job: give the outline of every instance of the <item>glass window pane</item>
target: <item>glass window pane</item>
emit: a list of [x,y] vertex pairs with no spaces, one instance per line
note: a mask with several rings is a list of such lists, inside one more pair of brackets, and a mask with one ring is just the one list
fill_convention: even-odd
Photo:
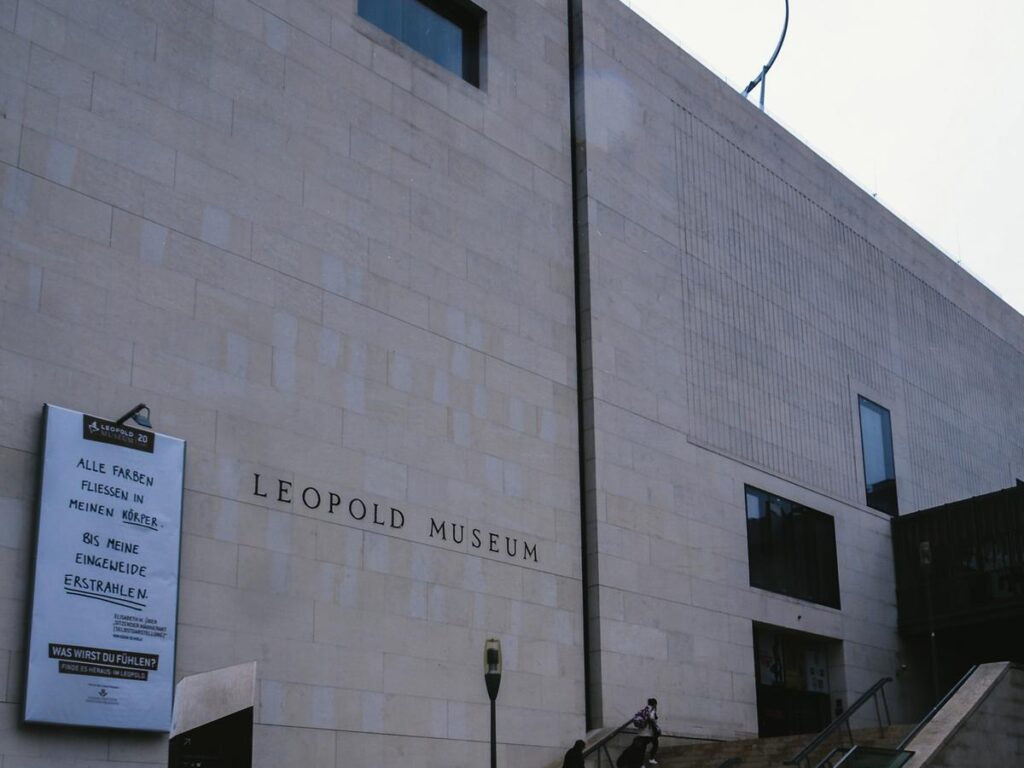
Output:
[[461,4],[457,6],[433,0],[358,0],[358,14],[412,48],[475,85],[479,84],[479,35],[481,17]]
[[890,415],[888,410],[860,396],[859,401],[863,462],[866,491],[866,498],[868,506],[893,515],[897,514],[898,510]]
[[455,24],[416,0],[404,0],[403,17],[404,42],[454,73],[462,75],[462,29]]
[[405,0],[359,0],[357,14],[398,39],[402,39],[402,5]]
[[831,516],[754,488],[746,487],[746,507],[750,585],[837,608],[839,608],[839,591],[834,522]]

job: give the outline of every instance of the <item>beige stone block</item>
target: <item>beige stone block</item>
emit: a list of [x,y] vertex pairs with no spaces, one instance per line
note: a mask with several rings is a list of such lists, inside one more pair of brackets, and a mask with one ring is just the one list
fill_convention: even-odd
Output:
[[25,677],[25,656],[23,648],[10,651],[10,659],[7,677],[6,695],[5,700],[9,703],[16,704],[21,701],[23,693],[23,684]]
[[184,534],[181,543],[181,577],[201,582],[210,582],[234,587],[238,581],[238,548],[236,544],[220,541],[200,536]]
[[[101,768],[110,764],[107,759],[94,759],[67,757],[7,755],[4,761],[4,768],[10,766],[14,768]],[[166,745],[161,744],[162,750],[152,750],[152,761],[118,761],[118,765],[124,768],[156,768],[166,764]]]
[[175,154],[173,150],[155,141],[123,128],[115,121],[102,118],[84,109],[69,106],[61,109],[58,122],[58,130],[55,137],[72,146],[132,171],[160,184],[169,185],[174,183],[175,163]]
[[320,729],[345,729],[358,728],[362,726],[364,712],[370,713],[362,707],[370,702],[371,694],[362,694],[356,691],[320,685],[303,685],[264,680],[260,684],[260,721],[266,724],[286,726],[312,727]]
[[179,616],[176,653],[176,674],[178,678],[191,674],[229,666],[254,659],[240,656],[238,647],[239,637],[247,637],[229,630],[181,624]]
[[129,733],[110,740],[108,761],[125,764],[131,766],[163,766],[167,758],[168,749],[166,735],[162,734]]
[[[35,498],[35,486],[36,454],[0,446],[0,498],[11,499],[15,500],[15,509],[24,509],[28,502]],[[24,530],[16,535],[15,541],[23,540]],[[31,530],[31,523],[27,529]],[[15,533],[20,530],[15,528]]]
[[[238,502],[204,493],[193,493],[186,487],[183,520],[183,532],[221,541],[314,559],[316,551],[316,522],[310,519],[280,511]],[[230,486],[234,479],[225,479]]]
[[[32,556],[26,549],[14,549],[6,547],[0,547],[0,597],[18,600],[27,600],[28,596],[23,587],[29,583]],[[4,689],[1,684],[0,689]]]
[[31,53],[28,77],[30,84],[55,95],[71,104],[88,109],[90,104],[92,89],[92,73],[86,69],[39,46],[34,46]]
[[65,730],[59,733],[52,733],[46,740],[38,739],[20,724],[21,709],[20,705],[10,704],[0,704],[0,754],[4,754],[5,768],[7,762],[31,758],[45,758],[51,760],[87,760],[102,761],[107,758],[108,741],[106,735],[100,732],[83,730]]
[[273,637],[311,639],[314,633],[313,616],[313,601],[246,591],[224,586],[182,579],[180,585],[179,608],[179,624],[184,625],[194,624],[198,626],[261,634]]
[[0,184],[3,188],[3,208],[20,216],[27,216],[75,235],[103,244],[108,244],[110,239],[111,207],[102,202],[4,165],[0,170]]
[[[148,264],[141,264],[139,268],[139,278],[138,297],[141,301],[185,314],[192,318],[195,311],[196,289],[196,281],[192,278],[170,270]],[[145,228],[143,236],[147,239],[146,248],[148,253],[159,247],[159,234],[156,235],[156,243],[147,242],[154,236]]]
[[330,731],[305,728],[289,728],[258,723],[254,726],[253,741],[253,768],[274,768],[278,766],[299,765],[315,768],[336,768],[335,734]]
[[6,693],[8,688],[8,682],[10,678],[11,668],[11,651],[7,650],[0,650],[0,692],[3,692],[4,701],[7,701]]
[[391,654],[383,654],[383,686],[381,690],[386,693],[457,700],[464,700],[472,698],[478,694],[481,683],[479,674],[476,669],[471,669],[461,660],[450,662]]
[[319,522],[316,529],[316,559],[327,562],[357,568],[361,568],[364,532],[345,526]]

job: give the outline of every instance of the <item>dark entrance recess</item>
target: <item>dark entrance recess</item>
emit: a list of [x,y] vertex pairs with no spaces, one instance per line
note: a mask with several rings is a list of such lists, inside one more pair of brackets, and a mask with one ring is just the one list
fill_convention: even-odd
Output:
[[828,668],[828,641],[811,635],[784,630],[766,625],[753,624],[759,737],[814,733],[821,730],[831,722]]
[[177,735],[169,741],[169,768],[252,768],[253,707],[240,711]]

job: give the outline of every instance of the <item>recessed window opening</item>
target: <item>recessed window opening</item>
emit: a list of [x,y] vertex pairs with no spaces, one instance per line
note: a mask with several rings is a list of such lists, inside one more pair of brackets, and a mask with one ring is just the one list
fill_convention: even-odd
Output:
[[867,506],[894,516],[898,514],[898,506],[890,412],[881,406],[863,397],[858,397],[859,404],[864,474]]
[[480,87],[481,32],[485,13],[467,0],[358,0],[358,15],[475,86]]
[[750,585],[781,594],[836,608],[840,605],[834,519],[829,515],[749,486],[745,488]]

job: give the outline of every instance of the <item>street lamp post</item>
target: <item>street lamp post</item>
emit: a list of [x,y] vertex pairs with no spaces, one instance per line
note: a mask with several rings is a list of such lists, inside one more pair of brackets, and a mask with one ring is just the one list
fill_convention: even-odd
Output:
[[501,679],[501,669],[502,665],[500,640],[491,637],[485,642],[484,657],[485,683],[490,702],[490,768],[497,768],[496,749],[496,701]]

